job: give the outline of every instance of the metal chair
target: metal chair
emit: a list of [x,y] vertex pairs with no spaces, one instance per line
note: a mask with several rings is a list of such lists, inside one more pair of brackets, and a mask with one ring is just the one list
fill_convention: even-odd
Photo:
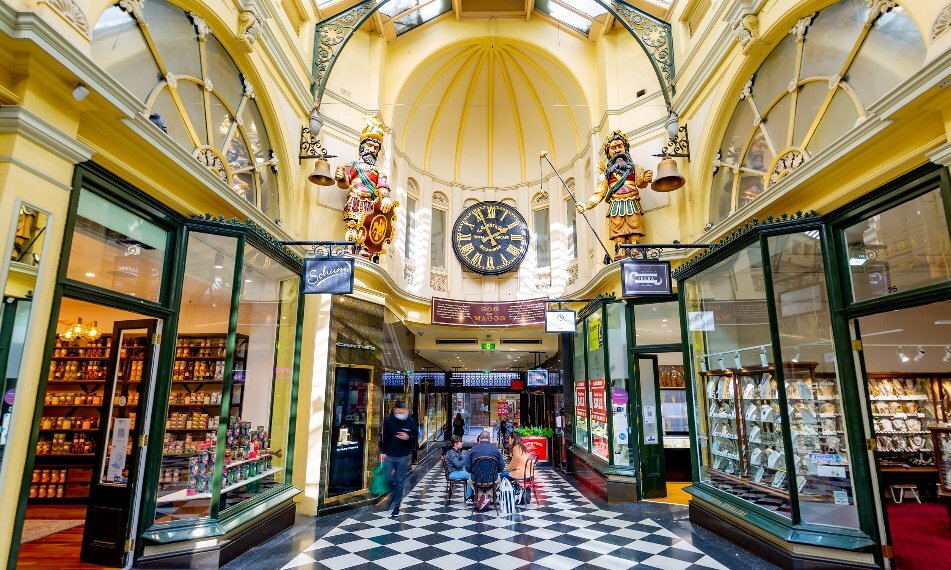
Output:
[[466,481],[462,480],[450,479],[450,469],[444,455],[440,459],[444,469],[444,475],[446,483],[446,498],[443,506],[448,506],[450,502],[456,485],[461,484],[463,491],[464,499],[465,495]]
[[535,484],[535,472],[538,459],[537,454],[533,453],[526,462],[524,478],[511,478],[512,481],[520,484],[522,488],[523,492],[529,492],[529,501],[523,504],[529,505],[534,495],[536,506],[541,506],[537,494]]
[[498,461],[493,457],[479,457],[472,461],[471,479],[474,489],[472,513],[475,513],[480,490],[491,490],[492,494],[492,500],[498,516],[499,509],[497,494],[500,473]]

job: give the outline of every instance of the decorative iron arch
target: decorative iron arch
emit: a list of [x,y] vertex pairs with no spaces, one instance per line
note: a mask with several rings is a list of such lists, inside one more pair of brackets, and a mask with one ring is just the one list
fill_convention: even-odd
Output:
[[[622,1],[593,0],[603,7],[632,35],[649,59],[659,82],[662,94],[669,109],[674,91],[673,39],[670,24]],[[331,71],[340,53],[354,33],[380,8],[392,0],[366,0],[332,17],[317,23],[315,33],[312,91],[315,101],[315,109],[319,106]]]

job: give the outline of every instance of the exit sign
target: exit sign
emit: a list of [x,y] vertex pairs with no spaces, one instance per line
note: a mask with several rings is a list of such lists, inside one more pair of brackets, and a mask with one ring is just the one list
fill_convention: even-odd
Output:
[[482,350],[495,350],[497,345],[493,342],[483,342],[481,345]]

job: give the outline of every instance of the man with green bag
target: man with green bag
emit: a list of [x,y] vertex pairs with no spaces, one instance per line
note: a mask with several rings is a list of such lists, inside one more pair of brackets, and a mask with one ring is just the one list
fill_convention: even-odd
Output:
[[[383,421],[383,429],[380,460],[386,476],[386,482],[392,490],[392,494],[389,507],[392,511],[390,516],[394,518],[398,517],[400,513],[400,505],[403,497],[405,480],[411,461],[413,451],[417,445],[418,435],[418,426],[417,421],[410,417],[408,407],[404,401],[397,401],[390,416]],[[373,482],[376,486],[376,471]]]

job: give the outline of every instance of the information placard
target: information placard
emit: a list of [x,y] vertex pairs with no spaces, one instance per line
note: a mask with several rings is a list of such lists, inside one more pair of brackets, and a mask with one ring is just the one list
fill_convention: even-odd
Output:
[[469,327],[508,327],[513,325],[528,326],[539,326],[545,324],[546,299],[538,299],[509,302],[473,302],[436,298],[432,298],[431,321],[433,325],[443,325]]

